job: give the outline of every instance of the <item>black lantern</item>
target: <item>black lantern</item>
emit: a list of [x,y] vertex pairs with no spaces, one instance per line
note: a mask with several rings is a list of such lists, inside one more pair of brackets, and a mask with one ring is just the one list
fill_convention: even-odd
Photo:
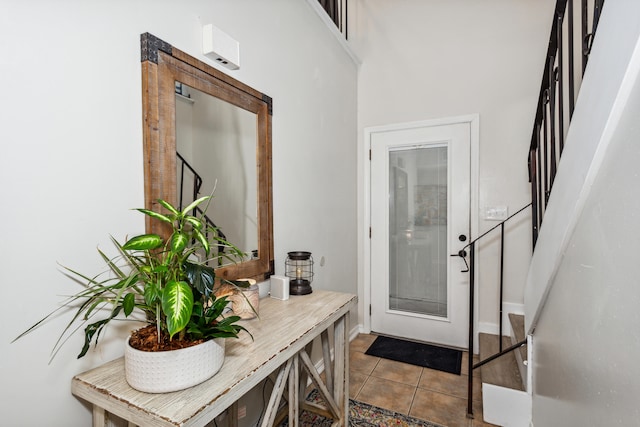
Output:
[[310,285],[313,278],[313,260],[310,252],[300,251],[295,251],[293,252],[288,252],[288,256],[285,262],[285,274],[290,280],[290,295],[304,295],[312,293],[312,289]]

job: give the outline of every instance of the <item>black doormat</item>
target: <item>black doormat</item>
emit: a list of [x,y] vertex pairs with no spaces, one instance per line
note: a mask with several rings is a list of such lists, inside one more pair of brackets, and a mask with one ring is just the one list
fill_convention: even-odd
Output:
[[419,366],[438,370],[454,374],[460,375],[462,358],[462,351],[425,344],[408,341],[382,336],[378,336],[365,353],[365,354]]

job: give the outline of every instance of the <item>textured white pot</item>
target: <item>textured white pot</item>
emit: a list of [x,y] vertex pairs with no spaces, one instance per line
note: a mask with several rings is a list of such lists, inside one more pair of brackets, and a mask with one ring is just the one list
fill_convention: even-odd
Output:
[[219,338],[214,340],[210,340],[198,345],[177,350],[156,352],[141,351],[130,347],[128,338],[125,348],[125,378],[131,387],[140,391],[151,393],[162,393],[180,390],[196,385],[208,379],[218,372],[224,362],[225,344],[225,338]]

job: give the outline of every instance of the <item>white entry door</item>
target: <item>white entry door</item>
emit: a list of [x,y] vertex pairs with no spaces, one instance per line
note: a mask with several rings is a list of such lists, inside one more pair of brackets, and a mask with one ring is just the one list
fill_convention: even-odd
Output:
[[453,124],[417,125],[370,133],[371,163],[371,328],[373,332],[458,347],[465,347],[468,334],[468,295],[469,275],[461,258],[449,256],[457,253],[468,241],[470,230],[470,156],[471,122]]

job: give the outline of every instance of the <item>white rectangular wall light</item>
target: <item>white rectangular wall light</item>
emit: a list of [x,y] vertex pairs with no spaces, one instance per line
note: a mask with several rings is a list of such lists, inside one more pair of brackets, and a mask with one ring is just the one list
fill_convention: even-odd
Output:
[[239,43],[221,30],[211,24],[203,25],[203,54],[214,60],[223,66],[232,70],[240,69]]

